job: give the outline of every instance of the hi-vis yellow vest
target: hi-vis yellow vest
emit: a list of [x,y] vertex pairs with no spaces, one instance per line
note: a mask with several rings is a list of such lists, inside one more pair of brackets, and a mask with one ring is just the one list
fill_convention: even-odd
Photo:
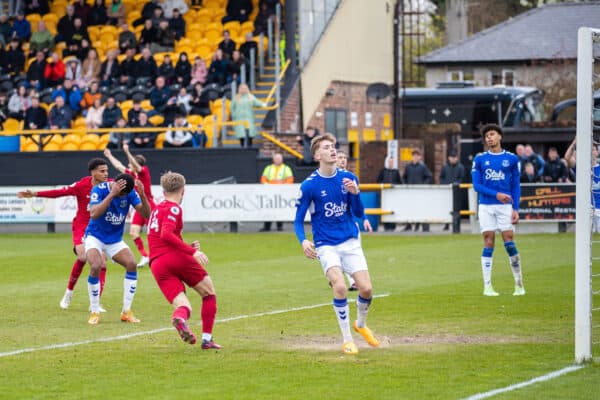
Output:
[[284,164],[278,166],[271,164],[265,168],[261,177],[261,183],[274,184],[282,184],[293,183],[294,179],[292,171],[290,167]]

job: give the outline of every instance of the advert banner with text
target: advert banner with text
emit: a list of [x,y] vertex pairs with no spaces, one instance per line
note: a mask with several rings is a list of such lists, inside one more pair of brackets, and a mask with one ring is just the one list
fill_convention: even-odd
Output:
[[575,221],[576,209],[576,184],[525,184],[521,186],[521,194],[519,216],[521,220],[530,221]]

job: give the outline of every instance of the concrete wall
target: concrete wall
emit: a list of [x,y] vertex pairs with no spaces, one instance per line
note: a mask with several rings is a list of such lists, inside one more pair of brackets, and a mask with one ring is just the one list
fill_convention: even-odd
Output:
[[302,72],[303,110],[305,127],[312,117],[326,91],[334,80],[340,81],[370,83],[378,82],[393,83],[393,2],[386,0],[343,0],[311,57]]

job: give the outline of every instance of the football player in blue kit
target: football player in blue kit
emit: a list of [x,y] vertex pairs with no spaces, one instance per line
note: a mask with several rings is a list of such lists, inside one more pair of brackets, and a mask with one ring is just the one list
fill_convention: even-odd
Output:
[[519,217],[518,213],[520,198],[520,162],[518,157],[502,148],[502,130],[498,125],[488,124],[481,127],[481,133],[488,150],[477,155],[474,160],[471,173],[474,190],[478,193],[479,203],[478,214],[484,245],[481,260],[485,296],[498,296],[492,285],[492,262],[495,238],[495,232],[500,230],[509,259],[515,283],[513,296],[520,296],[526,293],[523,285],[520,256],[514,241],[514,224],[518,223]]

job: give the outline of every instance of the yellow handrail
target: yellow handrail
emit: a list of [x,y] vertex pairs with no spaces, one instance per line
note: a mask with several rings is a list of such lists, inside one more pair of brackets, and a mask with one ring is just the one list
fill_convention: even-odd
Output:
[[261,132],[261,135],[265,138],[294,156],[299,159],[303,159],[304,158],[302,154],[292,148],[266,132]]
[[[290,63],[290,62],[289,58],[285,63],[281,70],[279,77],[280,81],[282,79]],[[267,105],[271,100],[273,95],[274,95],[276,88],[276,82],[275,82],[265,102]]]

